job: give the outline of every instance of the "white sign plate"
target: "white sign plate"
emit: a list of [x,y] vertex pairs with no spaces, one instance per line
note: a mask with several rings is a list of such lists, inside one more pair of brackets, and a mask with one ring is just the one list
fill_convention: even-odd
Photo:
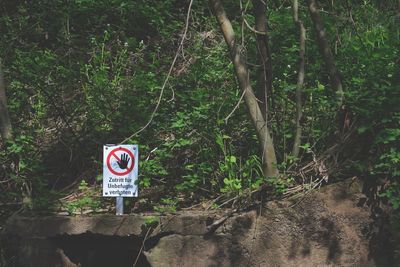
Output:
[[103,196],[108,197],[138,197],[138,188],[136,182],[138,175],[138,162],[139,160],[138,145],[105,145],[103,148]]

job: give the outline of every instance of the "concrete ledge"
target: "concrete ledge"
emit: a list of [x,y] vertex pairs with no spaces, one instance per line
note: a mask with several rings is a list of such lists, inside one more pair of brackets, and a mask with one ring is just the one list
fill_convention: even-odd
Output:
[[[377,241],[387,239],[387,233],[371,233],[372,222],[369,208],[361,204],[366,198],[362,193],[362,184],[352,179],[323,188],[305,196],[278,201],[268,202],[262,209],[234,214],[219,224],[215,231],[209,232],[208,226],[225,216],[227,211],[212,212],[188,211],[167,215],[150,214],[117,216],[113,215],[24,217],[19,215],[9,219],[3,237],[7,237],[8,245],[16,251],[18,261],[15,266],[33,267],[76,266],[132,266],[137,256],[141,266],[189,266],[272,266],[396,266],[400,261],[396,257],[393,243],[376,247]],[[159,222],[157,226],[144,242],[144,237],[153,222]]]

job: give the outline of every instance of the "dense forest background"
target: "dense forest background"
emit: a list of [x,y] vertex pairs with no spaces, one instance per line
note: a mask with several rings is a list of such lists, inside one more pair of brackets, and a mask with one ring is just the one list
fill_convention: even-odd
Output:
[[[358,177],[364,179],[374,209],[388,209],[395,219],[400,203],[400,4],[398,0],[290,1],[221,1],[141,0],[2,0],[0,6],[0,104],[2,137],[0,155],[0,204],[15,211],[21,207],[37,211],[62,210],[73,213],[88,209],[93,212],[108,210],[111,199],[101,198],[102,168],[102,150],[104,144],[140,144],[140,164],[139,173],[140,197],[125,204],[137,210],[171,211],[201,203],[207,208],[233,206],[253,198],[253,194],[263,190],[266,197],[280,197],[302,192],[345,178]],[[231,25],[235,35],[234,40],[226,25]]]

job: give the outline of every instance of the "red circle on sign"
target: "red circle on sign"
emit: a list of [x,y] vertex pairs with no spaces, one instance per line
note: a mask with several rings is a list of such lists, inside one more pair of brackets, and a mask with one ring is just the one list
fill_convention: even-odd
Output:
[[[111,173],[118,176],[122,176],[128,174],[133,170],[135,163],[135,158],[132,152],[129,150],[125,148],[120,147],[114,149],[108,154],[107,159],[107,166]],[[127,153],[131,158],[132,159],[132,163],[130,167],[128,167],[125,171],[121,172],[114,171],[111,165],[111,157],[114,156],[118,161],[120,160],[116,154],[114,153],[118,151],[123,151]]]

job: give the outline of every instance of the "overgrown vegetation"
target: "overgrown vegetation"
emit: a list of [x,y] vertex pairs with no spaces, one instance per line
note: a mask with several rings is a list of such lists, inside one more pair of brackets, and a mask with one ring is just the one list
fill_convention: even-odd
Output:
[[[319,14],[344,90],[343,102],[338,105],[337,89],[325,59],[319,52],[321,44],[308,8],[309,1],[299,1],[298,21],[294,21],[291,1],[268,1],[266,9],[262,13],[266,17],[271,69],[262,68],[264,61],[260,61],[259,34],[254,26],[258,22],[252,7],[259,1],[224,1],[224,8],[236,34],[236,44],[248,69],[249,85],[253,88],[273,141],[279,174],[265,175],[265,154],[260,147],[260,136],[249,118],[243,92],[226,44],[207,1],[193,1],[188,32],[155,115],[148,127],[126,141],[140,146],[140,200],[129,202],[133,209],[153,209],[162,212],[172,212],[181,207],[188,207],[209,199],[218,199],[206,208],[216,207],[239,195],[246,196],[261,188],[266,189],[268,196],[277,196],[305,189],[344,178],[356,176],[373,181],[377,189],[375,194],[395,212],[399,212],[400,140],[400,44],[399,23],[400,9],[398,1],[350,1],[318,1]],[[22,1],[8,0],[1,5],[0,30],[0,57],[5,80],[8,111],[12,127],[12,137],[3,135],[0,154],[0,202],[5,203],[20,202],[32,210],[58,209],[60,205],[70,213],[80,213],[87,209],[104,211],[110,200],[100,197],[102,145],[121,142],[142,128],[150,120],[160,94],[161,88],[183,33],[189,1],[60,0]],[[306,30],[304,84],[301,84],[301,117],[296,116],[299,63],[299,19]],[[302,127],[298,154],[292,152],[297,127]],[[270,80],[272,87],[263,93],[260,78]],[[271,70],[270,76],[262,75]]]

